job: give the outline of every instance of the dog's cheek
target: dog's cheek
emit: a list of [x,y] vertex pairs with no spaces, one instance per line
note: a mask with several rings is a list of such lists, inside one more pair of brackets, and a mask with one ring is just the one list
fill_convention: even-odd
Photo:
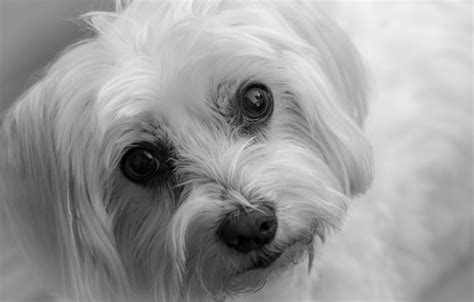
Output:
[[113,222],[113,234],[118,251],[131,279],[135,286],[142,288],[149,287],[153,281],[153,276],[159,268],[154,267],[153,263],[156,263],[156,258],[164,254],[165,239],[164,234],[175,208],[175,198],[174,193],[168,184],[161,184],[151,187],[145,188],[135,184],[129,183],[123,179],[111,195],[109,202],[108,212]]

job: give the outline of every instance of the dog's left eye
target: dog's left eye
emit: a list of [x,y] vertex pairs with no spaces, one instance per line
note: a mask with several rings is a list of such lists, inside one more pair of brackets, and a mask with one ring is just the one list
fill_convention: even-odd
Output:
[[265,85],[261,84],[253,84],[246,87],[242,92],[240,97],[241,107],[241,111],[243,116],[245,120],[249,122],[253,122],[260,121],[266,118],[272,113],[273,109],[273,99],[272,95],[270,91]]
[[147,146],[138,146],[130,149],[126,152],[121,161],[121,170],[123,175],[128,179],[133,182],[138,183],[142,183],[147,181],[154,177],[160,170],[160,162],[157,157],[153,149]]

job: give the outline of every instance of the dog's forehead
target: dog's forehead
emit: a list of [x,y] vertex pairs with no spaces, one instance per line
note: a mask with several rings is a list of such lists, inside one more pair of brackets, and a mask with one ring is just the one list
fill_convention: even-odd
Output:
[[[201,129],[198,125],[217,121],[215,112],[227,105],[234,96],[237,86],[244,82],[254,80],[265,82],[268,85],[279,80],[282,54],[303,43],[291,32],[290,27],[281,28],[285,20],[271,8],[260,5],[245,5],[238,3],[217,2],[201,3],[181,2],[177,4],[159,2],[138,2],[137,6],[128,8],[111,26],[108,31],[104,31],[99,39],[113,46],[119,60],[100,90],[98,100],[102,124],[114,128],[117,122],[130,123],[134,117],[139,118],[144,115],[155,117],[158,122],[178,135],[188,136]],[[134,25],[130,29],[130,21]]]

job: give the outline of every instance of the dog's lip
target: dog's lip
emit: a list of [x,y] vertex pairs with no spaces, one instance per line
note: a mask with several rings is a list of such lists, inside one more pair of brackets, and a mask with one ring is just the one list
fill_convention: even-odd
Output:
[[[285,247],[273,252],[264,249],[258,257],[252,263],[245,271],[249,271],[257,269],[264,269],[270,266],[277,261],[280,256],[287,250],[297,244],[306,245],[311,245],[314,239],[314,235],[309,237],[305,237],[296,239],[290,243],[288,243]],[[320,238],[321,242],[325,242],[324,232],[317,232],[313,234]]]
[[278,252],[268,253],[266,253],[258,257],[247,270],[247,271],[257,269],[262,269],[266,268],[276,261],[283,253],[285,249]]

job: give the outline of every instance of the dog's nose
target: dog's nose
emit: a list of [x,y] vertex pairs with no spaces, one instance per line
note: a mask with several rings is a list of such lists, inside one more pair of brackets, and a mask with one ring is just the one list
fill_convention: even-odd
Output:
[[258,249],[269,243],[274,239],[277,227],[277,219],[274,210],[268,206],[264,206],[256,209],[246,209],[231,213],[225,219],[220,229],[222,237],[226,245],[238,251],[245,253]]

